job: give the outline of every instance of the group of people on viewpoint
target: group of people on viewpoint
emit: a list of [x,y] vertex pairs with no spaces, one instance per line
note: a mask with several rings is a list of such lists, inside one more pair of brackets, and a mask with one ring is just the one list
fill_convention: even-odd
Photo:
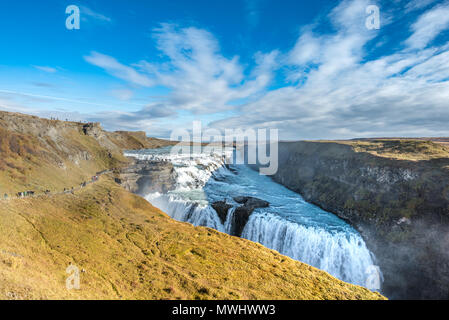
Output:
[[[15,194],[16,198],[22,198],[31,197],[35,195],[35,191],[22,191],[24,192],[19,192]],[[86,182],[86,181],[80,184],[80,188],[83,188],[87,186],[87,184],[95,182],[99,180],[99,177],[100,176],[96,175],[92,177],[90,181]],[[63,194],[64,193],[69,193],[69,192],[73,193],[74,191],[74,187],[70,188],[72,189],[64,188]],[[10,196],[6,193],[4,193],[3,198],[4,200],[8,200]],[[45,190],[43,195],[48,195],[52,192],[49,190]]]

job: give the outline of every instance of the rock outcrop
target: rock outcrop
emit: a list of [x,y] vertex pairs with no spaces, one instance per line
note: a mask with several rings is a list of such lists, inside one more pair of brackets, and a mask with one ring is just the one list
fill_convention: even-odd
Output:
[[[260,208],[265,208],[269,206],[269,202],[257,198],[245,196],[240,196],[233,198],[236,203],[241,204],[241,206],[236,207],[232,218],[231,225],[231,235],[240,237],[251,215],[255,209]],[[228,204],[224,201],[217,201],[212,204],[212,206],[217,213],[223,223],[227,220],[228,210],[234,206]]]
[[243,205],[236,208],[234,214],[232,224],[233,228],[230,234],[241,237],[243,230],[247,223],[251,215],[255,209],[260,208],[264,208],[269,206],[268,202],[257,198],[249,197],[235,197],[234,201]]
[[121,169],[119,176],[119,182],[123,187],[129,191],[142,196],[155,192],[166,193],[174,188],[176,181],[176,173],[171,162],[149,161],[142,161],[131,158],[132,164],[125,168]]
[[233,207],[233,206],[229,204],[225,201],[219,201],[215,202],[211,205],[212,207],[217,213],[219,217],[222,224],[224,224],[226,220],[229,209]]
[[449,152],[444,146],[425,141],[392,140],[376,142],[297,142],[281,143],[279,147],[279,171],[272,177],[275,181],[301,194],[306,200],[334,213],[347,221],[360,231],[370,249],[376,256],[385,278],[383,292],[390,298],[441,299],[449,299]]
[[269,202],[253,197],[244,196],[241,196],[237,197],[233,197],[234,201],[238,203],[243,205],[247,210],[252,212],[254,209],[259,208],[265,208],[269,206]]

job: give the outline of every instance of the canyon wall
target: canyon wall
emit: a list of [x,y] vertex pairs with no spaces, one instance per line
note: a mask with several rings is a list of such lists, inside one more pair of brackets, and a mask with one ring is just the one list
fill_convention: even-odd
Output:
[[371,251],[375,254],[384,276],[383,293],[390,298],[441,299],[449,299],[449,153],[445,146],[428,141],[408,140],[380,140],[375,141],[329,142],[282,142],[279,148],[279,170],[272,178],[277,182],[301,194],[305,200],[334,213],[354,226],[364,237]]

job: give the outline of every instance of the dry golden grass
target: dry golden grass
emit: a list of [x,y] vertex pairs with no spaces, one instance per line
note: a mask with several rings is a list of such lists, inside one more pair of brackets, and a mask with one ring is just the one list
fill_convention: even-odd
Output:
[[[319,270],[281,255],[258,244],[201,227],[196,227],[173,220],[141,198],[120,188],[106,177],[99,182],[71,195],[59,195],[47,198],[13,200],[1,203],[0,218],[0,299],[380,299],[384,297],[366,289],[342,282]],[[81,290],[67,290],[65,286],[66,268],[72,263],[81,269]]]
[[174,145],[179,142],[170,141],[154,138],[147,138],[145,132],[142,132],[116,131],[117,132],[107,133],[111,141],[121,148],[130,150],[133,149],[146,149],[163,147],[169,145]]
[[381,157],[399,160],[407,160],[416,161],[438,159],[449,159],[449,147],[443,143],[436,142],[422,139],[367,139],[365,140],[348,140],[326,141],[317,141],[317,142],[342,144],[351,146],[355,152],[365,152],[376,156]]

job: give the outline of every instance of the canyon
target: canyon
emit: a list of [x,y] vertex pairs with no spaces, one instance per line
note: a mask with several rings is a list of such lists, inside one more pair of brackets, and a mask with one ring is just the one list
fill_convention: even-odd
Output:
[[[265,299],[386,299],[380,294],[339,280],[327,273],[248,240],[232,236],[204,227],[195,227],[190,224],[176,221],[141,197],[126,190],[137,191],[148,186],[127,169],[137,165],[154,186],[156,180],[170,189],[170,181],[161,178],[172,170],[166,165],[146,167],[132,162],[123,154],[127,150],[136,150],[171,146],[173,142],[146,137],[144,132],[104,131],[99,124],[50,120],[17,113],[0,112],[0,193],[14,194],[24,190],[33,190],[34,197],[0,199],[0,299]],[[67,266],[77,266],[81,271],[80,290],[67,290],[66,285]],[[72,189],[100,173],[98,179],[82,188]],[[122,187],[123,171],[132,183]],[[142,189],[142,192],[157,191],[152,189]],[[73,192],[61,192],[68,189]]]

